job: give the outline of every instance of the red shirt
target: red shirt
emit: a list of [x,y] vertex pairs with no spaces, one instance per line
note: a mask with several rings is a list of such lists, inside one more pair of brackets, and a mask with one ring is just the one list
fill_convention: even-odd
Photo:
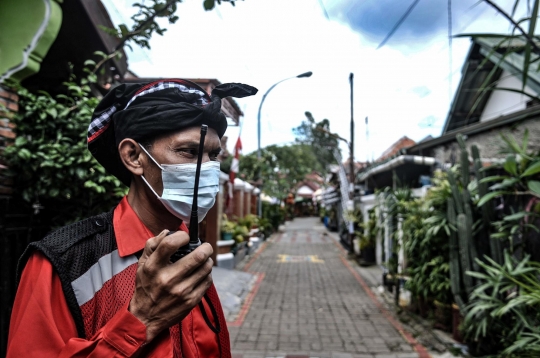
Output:
[[[60,279],[49,262],[41,252],[35,252],[29,259],[23,271],[14,304],[11,318],[7,354],[8,358],[37,356],[42,357],[128,357],[136,355],[147,357],[173,357],[172,345],[169,330],[165,329],[151,342],[141,348],[146,339],[146,326],[128,311],[129,302],[123,307],[90,339],[78,338],[77,330],[63,293]],[[115,209],[113,223],[120,258],[130,256],[143,249],[147,240],[154,236],[141,221],[131,207],[125,197]],[[206,324],[197,305],[182,322],[182,336],[183,358],[219,357],[218,337]],[[186,225],[182,224],[181,230],[187,231]],[[209,308],[203,300],[206,310],[210,312]],[[210,314],[210,320],[214,323]]]

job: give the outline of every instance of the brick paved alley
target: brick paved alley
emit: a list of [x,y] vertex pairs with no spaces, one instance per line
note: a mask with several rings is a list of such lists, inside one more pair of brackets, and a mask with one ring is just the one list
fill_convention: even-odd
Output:
[[346,265],[345,255],[317,218],[298,218],[287,225],[284,232],[273,236],[260,251],[256,257],[246,264],[245,271],[264,275],[243,320],[230,328],[233,357],[338,357],[342,358],[365,357],[390,358],[423,357],[428,355],[419,354],[396,329],[362,287],[356,277]]

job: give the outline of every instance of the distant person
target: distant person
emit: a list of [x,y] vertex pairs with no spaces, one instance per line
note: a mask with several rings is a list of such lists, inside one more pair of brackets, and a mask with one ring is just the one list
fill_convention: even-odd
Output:
[[88,148],[100,164],[130,188],[129,192],[114,210],[59,229],[41,241],[30,244],[21,259],[19,266],[20,281],[11,317],[7,357],[231,357],[229,335],[218,296],[212,282],[212,247],[206,243],[174,263],[170,261],[171,254],[189,242],[185,221],[189,218],[193,196],[193,179],[202,123],[209,127],[205,142],[199,194],[199,221],[203,218],[213,205],[219,188],[219,164],[216,159],[221,149],[220,140],[227,127],[226,117],[221,113],[221,99],[228,96],[243,97],[255,94],[256,88],[240,84],[225,84],[217,86],[210,95],[191,81],[172,79],[143,84],[123,84],[110,91],[96,108],[88,133]]

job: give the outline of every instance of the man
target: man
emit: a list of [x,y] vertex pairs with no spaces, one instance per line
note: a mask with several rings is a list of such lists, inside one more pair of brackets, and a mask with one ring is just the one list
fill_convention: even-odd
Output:
[[229,338],[219,299],[211,280],[212,250],[210,244],[203,244],[176,262],[171,262],[171,256],[189,241],[186,224],[193,196],[193,180],[202,123],[208,126],[204,149],[199,192],[199,220],[203,218],[214,203],[219,186],[219,166],[216,161],[227,122],[221,111],[221,99],[228,96],[243,97],[255,94],[256,88],[240,84],[224,84],[216,87],[210,96],[194,83],[174,78],[145,84],[120,85],[106,95],[95,110],[88,132],[88,147],[98,162],[129,187],[129,193],[114,210],[59,229],[39,242],[30,244],[20,261],[19,272],[20,282],[12,313],[7,357],[231,357]]

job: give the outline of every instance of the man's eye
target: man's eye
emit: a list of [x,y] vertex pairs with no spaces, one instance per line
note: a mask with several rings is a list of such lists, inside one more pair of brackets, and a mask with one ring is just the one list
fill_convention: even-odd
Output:
[[209,156],[211,160],[217,160],[218,157],[221,152],[221,150],[217,151],[210,152]]
[[175,150],[179,153],[183,155],[192,156],[197,156],[198,154],[198,150],[196,149],[187,148],[183,148],[181,149]]

